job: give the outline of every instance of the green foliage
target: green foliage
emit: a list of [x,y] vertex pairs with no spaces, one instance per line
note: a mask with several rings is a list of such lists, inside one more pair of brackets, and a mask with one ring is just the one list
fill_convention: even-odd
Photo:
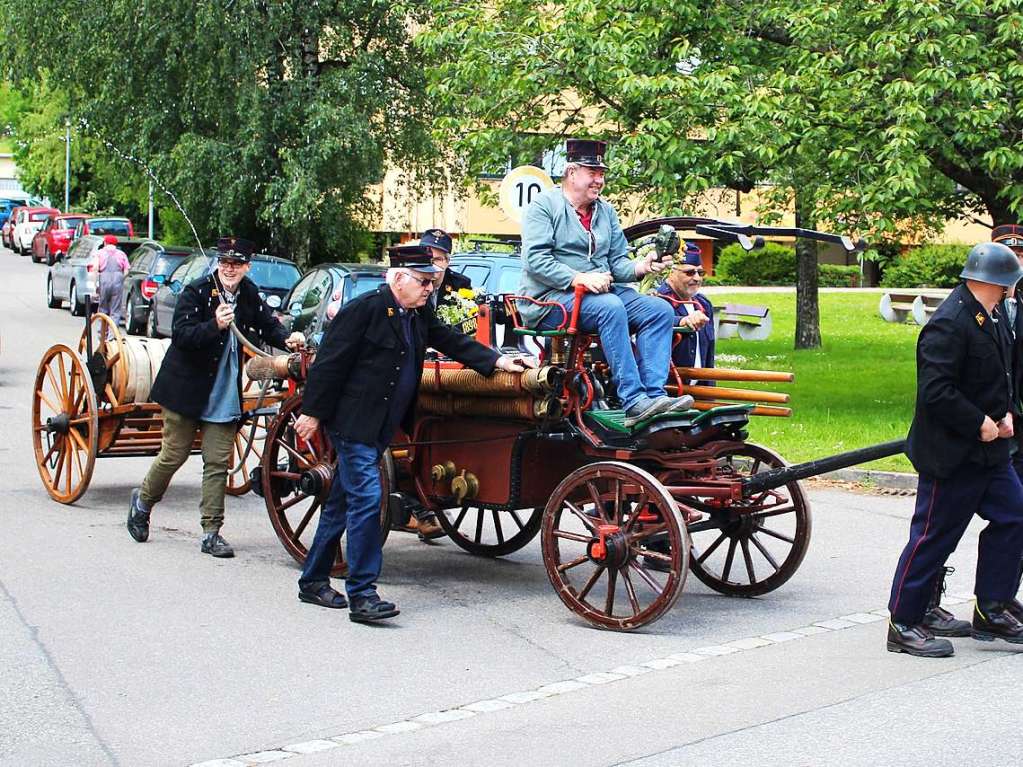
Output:
[[922,288],[926,287],[943,288],[955,287],[959,282],[959,275],[965,263],[970,246],[950,245],[928,245],[912,249],[885,269],[881,282],[881,287],[894,288]]
[[818,268],[819,287],[859,287],[860,269],[855,265],[820,264]]
[[[248,236],[265,249],[297,257],[302,262],[358,255],[366,221],[377,213],[378,201],[370,187],[381,180],[386,160],[411,171],[437,166],[427,127],[433,117],[424,97],[424,68],[408,32],[425,22],[424,8],[415,0],[396,3],[370,0],[318,3],[290,0],[267,3],[196,3],[186,0],[140,3],[135,0],[43,0],[35,4],[0,0],[7,31],[2,43],[8,67],[19,83],[32,83],[47,75],[66,97],[61,112],[70,116],[78,141],[95,140],[97,158],[117,165],[119,173],[142,191],[141,196],[109,192],[112,198],[144,201],[150,174],[158,180],[157,206],[164,212],[180,203],[204,242],[226,231]],[[169,236],[195,242],[190,230],[174,213],[165,216]],[[37,31],[39,18],[47,19],[47,44],[38,44]]]
[[764,247],[747,252],[736,244],[730,245],[721,250],[716,267],[716,276],[725,284],[768,286],[775,285],[794,285],[796,280],[796,257],[793,249],[769,241]]

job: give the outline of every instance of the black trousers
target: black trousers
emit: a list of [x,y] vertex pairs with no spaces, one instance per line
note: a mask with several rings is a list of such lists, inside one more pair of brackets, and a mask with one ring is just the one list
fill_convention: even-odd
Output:
[[915,512],[912,519],[909,540],[900,557],[893,581],[889,610],[894,621],[911,625],[919,624],[923,619],[939,570],[958,544],[975,513],[989,522],[979,536],[975,594],[980,600],[1007,601],[1014,597],[1018,587],[1023,546],[1023,485],[1014,468],[1007,463],[997,468],[970,466],[952,478],[938,479],[923,475],[919,477]]

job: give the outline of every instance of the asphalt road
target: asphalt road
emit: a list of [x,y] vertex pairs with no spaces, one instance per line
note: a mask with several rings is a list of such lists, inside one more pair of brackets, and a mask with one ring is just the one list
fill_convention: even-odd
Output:
[[[772,594],[752,600],[724,598],[691,578],[674,611],[645,630],[623,635],[590,629],[568,612],[553,593],[544,572],[537,541],[502,561],[475,559],[448,543],[427,546],[406,535],[391,535],[380,592],[401,604],[403,615],[385,628],[353,625],[344,613],[306,606],[296,600],[297,568],[273,535],[261,498],[228,499],[226,535],[239,552],[235,560],[215,560],[199,553],[199,460],[191,458],[156,511],[150,543],[137,545],[123,528],[128,496],[147,468],[147,459],[100,460],[87,494],[73,506],[57,505],[43,491],[29,444],[31,383],[42,352],[53,343],[76,343],[82,320],[44,306],[45,267],[0,250],[0,458],[4,489],[0,496],[0,765],[241,765],[277,761],[289,765],[635,765],[942,765],[1023,763],[1019,708],[1023,660],[1007,646],[957,640],[955,658],[927,661],[884,651],[884,611],[892,568],[907,533],[913,498],[867,495],[810,487],[815,539],[795,578]],[[950,594],[970,594],[978,528],[975,524],[954,556]],[[952,609],[967,618],[972,605],[963,600]]]

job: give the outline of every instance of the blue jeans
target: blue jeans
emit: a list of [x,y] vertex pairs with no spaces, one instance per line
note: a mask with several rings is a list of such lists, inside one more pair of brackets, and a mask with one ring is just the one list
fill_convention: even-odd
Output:
[[[580,310],[578,328],[584,332],[599,334],[603,351],[617,385],[618,395],[626,410],[645,397],[657,397],[666,395],[664,385],[668,377],[674,319],[674,310],[666,300],[640,294],[632,288],[612,285],[610,292],[602,294],[585,293]],[[554,292],[544,298],[563,304],[570,316],[574,302],[574,292]],[[562,322],[562,313],[555,308],[541,320],[540,329],[552,329]],[[636,335],[636,350],[634,355],[630,333]]]
[[382,567],[382,550],[379,515],[381,491],[378,467],[381,453],[376,446],[342,440],[334,431],[328,434],[339,457],[328,497],[320,512],[318,526],[298,584],[304,590],[314,590],[330,581],[330,573],[342,535],[347,531],[346,557],[348,568],[346,590],[350,598],[367,596],[375,592],[375,585]]

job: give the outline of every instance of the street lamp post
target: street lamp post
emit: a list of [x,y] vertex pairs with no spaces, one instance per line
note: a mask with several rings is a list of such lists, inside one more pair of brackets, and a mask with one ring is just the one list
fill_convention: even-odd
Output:
[[154,239],[154,188],[152,178],[149,181],[148,208],[148,235],[149,239]]
[[70,120],[66,118],[65,127],[65,143],[66,147],[65,158],[65,190],[64,211],[68,212],[70,208],[70,166],[71,144]]

